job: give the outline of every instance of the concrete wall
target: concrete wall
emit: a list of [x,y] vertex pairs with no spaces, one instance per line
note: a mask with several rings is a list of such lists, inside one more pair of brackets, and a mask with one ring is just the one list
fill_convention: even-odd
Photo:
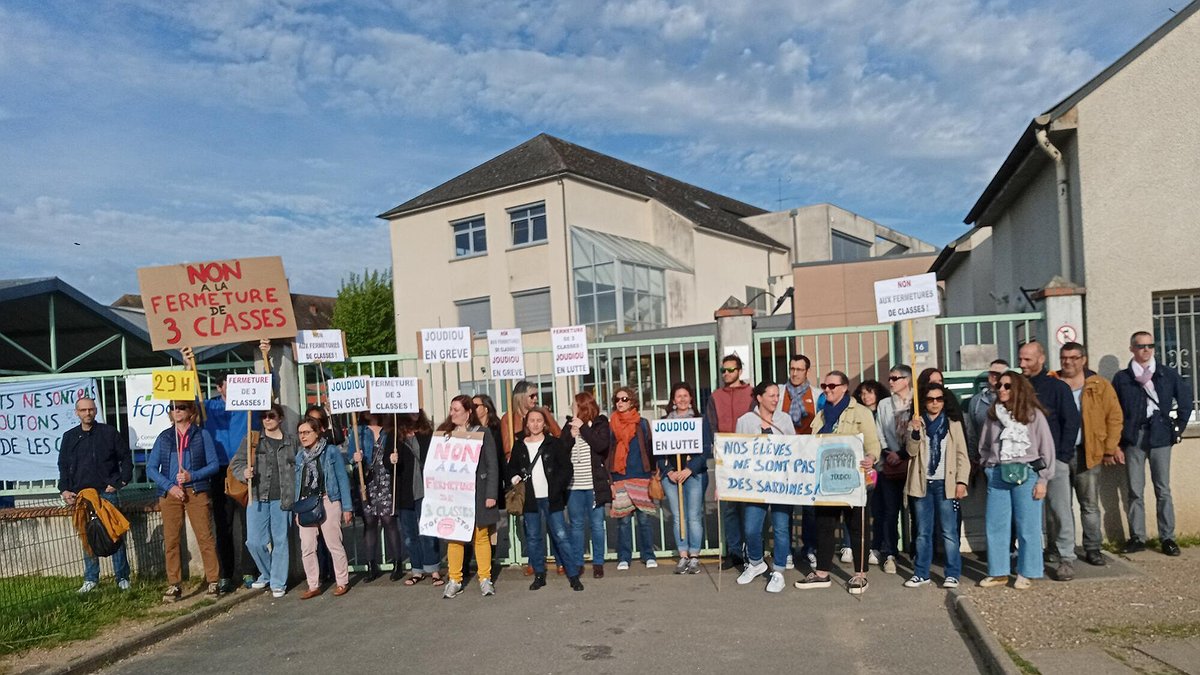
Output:
[[874,325],[877,319],[874,298],[874,281],[925,273],[936,257],[931,254],[913,256],[881,258],[845,263],[829,263],[796,266],[793,270],[796,298],[794,315],[796,328],[803,329]]

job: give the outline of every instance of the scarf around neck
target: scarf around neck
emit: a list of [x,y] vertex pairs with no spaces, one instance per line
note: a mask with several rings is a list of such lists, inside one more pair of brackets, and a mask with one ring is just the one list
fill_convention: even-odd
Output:
[[803,403],[804,394],[811,389],[810,384],[806,381],[798,386],[793,385],[789,380],[786,384],[786,388],[790,396],[790,404],[788,412],[794,422],[801,421],[809,414]]
[[928,475],[932,475],[940,463],[943,443],[948,434],[948,426],[947,417],[944,411],[936,418],[931,420],[927,414],[923,414],[929,448]]
[[[614,412],[609,419],[610,427],[616,442],[615,452],[612,471],[621,474],[625,474],[631,440],[635,437],[641,419],[638,409],[631,409],[625,412]],[[645,448],[639,449],[644,452]]]
[[999,457],[1001,462],[1026,456],[1031,445],[1028,425],[1017,421],[1003,404],[997,403],[995,407],[997,418],[1001,423],[1003,427],[998,439],[1000,443],[999,448]]
[[305,482],[305,487],[314,490],[318,489],[320,485],[320,472],[319,459],[326,447],[327,443],[324,437],[319,437],[316,443],[310,448],[302,448],[302,459],[304,467],[303,474]]
[[1135,379],[1142,387],[1148,396],[1157,403],[1157,394],[1152,380],[1156,364],[1152,359],[1145,367],[1131,360],[1130,367]]
[[849,404],[851,397],[848,393],[837,404],[833,404],[826,400],[822,410],[823,414],[823,425],[818,433],[824,434],[832,432],[839,422],[841,414],[845,411]]

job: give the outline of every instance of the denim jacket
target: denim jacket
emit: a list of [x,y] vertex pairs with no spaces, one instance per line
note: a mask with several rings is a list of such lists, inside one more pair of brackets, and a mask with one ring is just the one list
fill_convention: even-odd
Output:
[[[339,502],[343,512],[350,512],[352,508],[352,496],[347,467],[340,447],[335,445],[327,444],[324,449],[319,460],[324,480],[325,493],[331,502]],[[302,485],[304,464],[303,447],[295,455],[295,498],[300,499]]]

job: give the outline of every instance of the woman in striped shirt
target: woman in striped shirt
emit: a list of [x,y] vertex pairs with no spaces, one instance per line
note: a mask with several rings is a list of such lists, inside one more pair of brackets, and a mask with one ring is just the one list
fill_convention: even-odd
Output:
[[605,506],[612,501],[611,482],[606,464],[611,442],[608,418],[602,414],[592,393],[585,391],[574,395],[573,416],[568,419],[564,432],[564,439],[571,439],[571,462],[573,466],[573,475],[568,494],[569,532],[576,569],[582,569],[585,535],[585,529],[590,527],[591,551],[594,578],[603,578],[606,541]]

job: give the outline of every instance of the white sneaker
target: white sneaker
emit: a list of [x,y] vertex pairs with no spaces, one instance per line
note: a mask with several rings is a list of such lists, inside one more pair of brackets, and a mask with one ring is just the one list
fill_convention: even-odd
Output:
[[653,569],[659,567],[656,559],[651,558],[645,561],[645,567],[649,569]]
[[815,553],[807,553],[808,562],[811,569],[815,569],[817,563]]
[[923,578],[915,575],[903,583],[903,585],[908,588],[916,588],[930,583],[929,578]]
[[276,588],[278,589],[272,589],[271,593],[273,598],[278,599],[284,597],[286,593],[286,589]]
[[630,570],[630,563],[626,561],[618,562],[617,569],[619,571]]
[[89,581],[85,581],[77,591],[78,594],[85,594],[89,593],[94,590],[97,586],[97,582]]
[[868,558],[868,563],[871,564],[876,565],[880,563],[879,554],[878,550],[870,550]]
[[117,586],[120,591],[127,591],[130,589],[131,585],[130,581],[127,579],[119,579],[117,582]]
[[851,547],[845,547],[840,550],[840,561],[843,563],[853,563],[853,553]]
[[770,580],[766,588],[766,591],[772,593],[781,593],[785,586],[784,578],[782,572],[775,571],[771,575]]
[[954,577],[949,577],[944,580],[942,587],[945,588],[958,588],[959,584],[958,578]]
[[891,574],[895,574],[897,571],[895,557],[890,555],[885,558],[883,563],[882,568],[885,573]]
[[445,585],[443,596],[444,599],[451,599],[456,597],[463,592],[464,588],[462,583],[452,580],[448,580]]
[[495,589],[494,584],[491,579],[482,579],[480,582],[480,590],[483,597],[495,596]]
[[255,581],[251,584],[251,588],[258,590],[265,589],[269,585],[268,582],[262,581]]
[[748,563],[745,569],[737,579],[738,585],[745,585],[750,583],[767,571],[768,567],[764,559],[756,564],[752,563]]
[[785,569],[791,570],[795,569],[794,559],[793,555],[788,555],[786,560]]

